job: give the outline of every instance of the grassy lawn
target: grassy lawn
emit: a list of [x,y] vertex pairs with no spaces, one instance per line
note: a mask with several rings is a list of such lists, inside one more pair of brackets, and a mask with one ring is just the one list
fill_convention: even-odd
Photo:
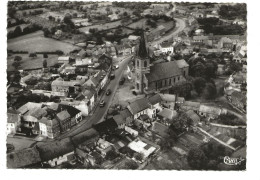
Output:
[[[14,71],[15,69],[12,65],[12,64],[14,61],[14,57],[17,56],[22,56],[21,65],[19,69],[30,69],[39,68],[43,67],[43,56],[42,54],[38,54],[36,58],[30,58],[28,54],[13,54],[10,56],[8,56],[7,61],[7,70],[10,71]],[[47,62],[47,66],[52,66],[58,62],[58,55],[48,55]]]
[[105,23],[101,25],[97,24],[99,25],[94,25],[86,27],[79,28],[79,31],[84,32],[88,32],[89,30],[89,29],[93,28],[97,28],[99,30],[104,30],[117,27],[117,26],[121,25],[121,20],[117,21],[111,22],[108,23]]
[[36,31],[38,32],[31,33],[26,35],[11,39],[7,41],[7,46],[8,50],[20,51],[37,52],[42,52],[47,51],[52,52],[58,50],[60,50],[64,52],[65,54],[77,48],[78,47],[71,44],[56,40],[49,38],[45,38],[42,31]]
[[20,139],[16,138],[7,137],[7,141],[6,142],[13,145],[15,147],[14,151],[20,150],[23,149],[30,147],[34,142],[35,144],[35,141],[27,139],[19,138]]
[[[148,29],[152,30],[156,28],[151,28],[151,26],[147,25],[146,22],[147,18],[142,18],[144,19],[140,19],[140,20],[129,25],[128,27],[136,29],[136,28],[140,28],[144,27],[145,28],[150,28]],[[173,26],[173,25],[172,21],[166,22],[163,20],[161,19],[157,21],[157,26],[163,25],[166,29],[166,31],[172,28]]]

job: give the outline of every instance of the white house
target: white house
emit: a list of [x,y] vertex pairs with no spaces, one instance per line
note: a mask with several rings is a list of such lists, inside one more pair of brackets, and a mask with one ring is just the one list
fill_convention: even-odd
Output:
[[149,110],[151,106],[149,100],[146,98],[143,98],[139,99],[131,103],[127,106],[128,109],[134,117],[134,119],[137,119],[140,115],[144,114],[148,114],[148,108]]
[[162,110],[161,103],[162,100],[160,95],[158,94],[157,94],[153,96],[149,98],[148,98],[150,105],[151,103],[151,108],[147,110],[147,114],[151,119],[156,117],[156,114]]
[[7,115],[7,132],[5,133],[10,134],[15,134],[19,128],[21,123],[21,116],[19,112],[15,110],[9,109],[8,108]]
[[43,117],[43,118],[39,120],[39,122],[40,134],[47,137],[48,136],[47,131],[47,123],[48,119],[45,117]]
[[173,43],[169,42],[164,42],[159,45],[159,49],[160,49],[162,53],[168,53],[173,54],[174,50],[173,45]]

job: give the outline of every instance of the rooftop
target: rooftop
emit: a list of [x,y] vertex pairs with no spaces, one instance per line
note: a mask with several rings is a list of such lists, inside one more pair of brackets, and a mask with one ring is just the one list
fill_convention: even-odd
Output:
[[150,107],[149,102],[150,101],[146,98],[140,98],[142,99],[135,100],[135,101],[131,103],[127,106],[129,110],[133,115],[139,112],[149,108]]
[[146,76],[149,82],[157,81],[160,80],[165,79],[176,76],[180,76],[182,74],[176,62],[174,61],[169,61],[171,62],[160,63],[150,67],[150,73],[148,74],[146,74]]

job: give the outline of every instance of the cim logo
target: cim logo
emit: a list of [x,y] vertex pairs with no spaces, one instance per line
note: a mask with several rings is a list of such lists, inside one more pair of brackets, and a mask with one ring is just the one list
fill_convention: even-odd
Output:
[[224,159],[224,163],[227,165],[240,165],[242,161],[246,160],[242,158],[243,157],[237,158],[232,158],[228,156],[225,156]]

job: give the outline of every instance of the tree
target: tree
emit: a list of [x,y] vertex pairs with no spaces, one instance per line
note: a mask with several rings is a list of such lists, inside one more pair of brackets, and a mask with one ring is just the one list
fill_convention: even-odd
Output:
[[34,58],[38,56],[37,55],[36,53],[30,53],[29,56],[30,57]]
[[125,11],[123,14],[123,16],[128,16],[128,13]]
[[15,69],[19,69],[17,68],[21,66],[20,62],[16,61],[15,60],[12,64],[12,65]]
[[206,69],[204,64],[201,62],[200,62],[196,63],[197,64],[191,66],[190,69],[190,75],[194,77],[204,77],[205,75],[205,69]]
[[200,170],[205,169],[205,167],[207,163],[208,160],[206,156],[203,151],[199,148],[192,148],[188,153],[187,160],[189,164],[190,167],[196,170]]
[[217,63],[214,61],[209,61],[205,63],[205,74],[206,78],[214,78],[216,77],[216,73],[218,68]]
[[21,61],[22,59],[22,57],[20,56],[15,56],[14,59],[14,61]]
[[195,91],[199,94],[197,95],[200,95],[202,93],[204,88],[205,88],[206,84],[206,80],[204,78],[200,77],[199,77],[195,79],[193,83]]
[[48,58],[48,54],[46,53],[44,53],[43,56],[43,58]]
[[47,68],[47,60],[45,58],[43,61],[43,68]]
[[50,16],[47,18],[51,21],[54,19],[52,18],[54,17]]
[[14,31],[14,36],[17,36],[15,37],[20,36],[22,35],[22,30],[20,26],[17,26]]
[[44,28],[43,30],[44,34],[44,37],[49,37],[50,34],[51,36],[51,33],[48,28]]
[[205,88],[204,88],[202,96],[206,99],[212,99],[216,97],[217,92],[215,84],[211,83],[206,83]]
[[108,8],[107,6],[105,10],[107,11],[107,14],[109,14],[110,10],[109,6]]
[[136,162],[132,161],[128,161],[123,165],[126,166],[122,169],[129,169],[134,170],[138,168],[138,164]]

